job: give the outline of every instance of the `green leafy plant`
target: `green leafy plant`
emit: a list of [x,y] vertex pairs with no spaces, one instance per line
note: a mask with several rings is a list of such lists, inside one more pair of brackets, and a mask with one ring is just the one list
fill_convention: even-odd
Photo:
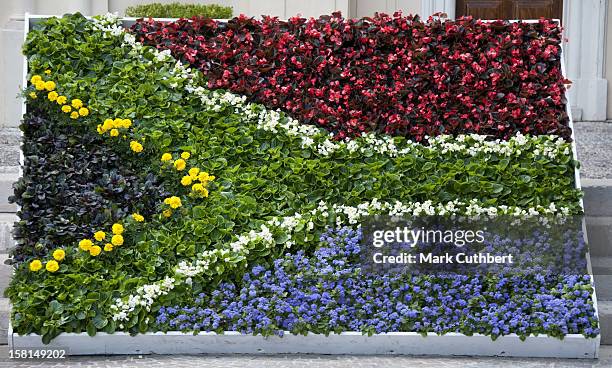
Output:
[[191,4],[173,3],[167,4],[155,3],[132,6],[125,9],[125,14],[130,17],[145,18],[151,17],[154,18],[184,18],[201,17],[217,19],[226,19],[232,17],[232,7],[213,4],[206,5],[200,4]]

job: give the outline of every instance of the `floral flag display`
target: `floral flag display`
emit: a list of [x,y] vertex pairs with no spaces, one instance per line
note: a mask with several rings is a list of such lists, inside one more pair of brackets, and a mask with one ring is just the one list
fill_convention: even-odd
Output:
[[[566,112],[566,80],[561,71],[561,30],[556,22],[483,22],[469,17],[453,20],[398,15],[349,20],[336,13],[316,19],[234,18],[224,22],[201,18],[163,22],[140,19],[127,28],[115,15],[87,18],[79,14],[41,19],[30,30],[23,48],[29,66],[23,93],[28,108],[22,123],[24,165],[12,201],[20,206],[12,258],[15,274],[6,292],[12,303],[11,325],[15,334],[39,334],[46,344],[62,333],[126,332],[133,335],[161,331],[238,333],[262,335],[408,332],[491,336],[493,340],[506,335],[563,337],[572,333],[595,339],[599,334],[592,279],[586,270],[548,273],[536,264],[509,272],[370,272],[361,262],[372,238],[362,225],[375,216],[454,219],[477,218],[519,228],[529,219],[549,229],[551,223],[582,216],[581,193],[576,184],[570,120]],[[584,237],[570,238],[537,230],[513,243],[502,236],[492,237],[481,249],[530,249],[529,260],[541,250],[562,249],[584,258]],[[548,244],[558,237],[561,248]]]

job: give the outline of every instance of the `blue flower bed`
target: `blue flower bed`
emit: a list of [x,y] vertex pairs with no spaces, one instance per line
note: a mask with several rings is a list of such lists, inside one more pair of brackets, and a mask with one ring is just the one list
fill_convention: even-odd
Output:
[[321,238],[321,245],[310,259],[301,250],[276,260],[272,267],[256,266],[243,276],[242,283],[222,282],[212,293],[199,293],[187,304],[160,308],[156,320],[160,330],[203,331],[236,331],[266,335],[281,335],[286,331],[296,334],[317,333],[327,334],[348,331],[360,331],[367,334],[402,331],[445,333],[458,332],[468,335],[479,333],[494,337],[515,333],[522,337],[532,334],[546,334],[557,337],[580,332],[591,338],[600,333],[591,296],[590,276],[511,276],[487,277],[460,275],[434,276],[418,276],[403,274],[367,275],[358,266],[361,232],[346,228],[326,232]]

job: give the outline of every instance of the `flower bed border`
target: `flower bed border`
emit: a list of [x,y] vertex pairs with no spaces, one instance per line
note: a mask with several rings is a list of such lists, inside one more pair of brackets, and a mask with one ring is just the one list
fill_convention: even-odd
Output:
[[[93,337],[85,333],[62,333],[45,346],[42,342],[42,337],[37,334],[19,335],[13,332],[9,322],[8,335],[9,348],[13,350],[38,348],[47,349],[65,349],[67,355],[186,354],[231,354],[275,354],[288,353],[333,354],[351,354],[364,355],[375,354],[398,355],[456,355],[570,358],[597,358],[599,354],[600,335],[594,338],[587,338],[579,334],[567,334],[563,340],[545,335],[528,336],[524,342],[515,334],[500,336],[494,342],[490,336],[478,334],[469,336],[459,333],[449,333],[442,335],[430,333],[425,336],[414,332],[394,332],[367,336],[359,332],[345,332],[327,336],[318,334],[294,335],[287,332],[283,337],[274,336],[266,337],[232,331],[228,331],[223,334],[201,332],[195,335],[176,331],[148,333],[131,336],[123,331],[110,334],[99,332]],[[24,41],[33,24],[53,16],[47,15],[33,15],[26,13],[24,19]],[[577,161],[577,155],[571,110],[566,91],[566,108],[569,118],[569,126],[572,132],[572,156]],[[561,44],[561,74],[566,75],[563,48]],[[27,60],[24,56],[23,85],[27,85]],[[579,169],[575,168],[576,189],[581,189]],[[121,18],[125,27],[135,23],[136,18]],[[594,288],[593,293],[594,311],[598,313],[596,293]],[[24,98],[22,104],[22,114],[26,114],[27,106]],[[587,241],[586,226],[584,219],[582,225],[585,238]],[[587,254],[588,269],[592,276],[590,258]],[[20,151],[20,165],[24,164],[24,156]],[[156,19],[163,21],[172,21],[176,19]],[[582,198],[579,205],[584,209]]]
[[590,339],[578,334],[567,335],[561,340],[544,335],[527,337],[524,342],[516,335],[501,336],[494,342],[489,336],[483,335],[466,336],[459,333],[448,333],[444,335],[429,334],[425,337],[415,332],[396,332],[366,336],[359,332],[346,332],[327,336],[318,334],[294,335],[287,333],[282,337],[274,336],[266,337],[229,331],[222,334],[202,332],[196,335],[173,331],[166,333],[161,332],[141,334],[134,336],[121,332],[112,334],[98,333],[92,338],[85,333],[62,333],[47,345],[43,345],[40,335],[9,335],[9,345],[11,349],[66,349],[66,355],[86,355],[169,354],[344,354],[367,355],[420,355],[534,357],[578,358],[589,359],[598,357],[599,337]]

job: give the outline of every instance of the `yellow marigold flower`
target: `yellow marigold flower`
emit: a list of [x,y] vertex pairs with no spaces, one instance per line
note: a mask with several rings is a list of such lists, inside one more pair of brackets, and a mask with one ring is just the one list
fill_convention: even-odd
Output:
[[184,152],[181,154],[181,158],[186,160],[190,158],[190,153],[188,152]]
[[79,115],[84,117],[89,115],[89,109],[85,107],[80,107],[78,111]]
[[172,209],[175,209],[182,206],[181,199],[177,197],[174,197],[172,203],[170,205]]
[[65,256],[65,251],[62,249],[56,249],[52,254],[53,258],[57,261],[61,261],[64,260]]
[[52,273],[57,271],[59,269],[59,265],[57,261],[53,260],[47,262],[45,267],[47,271]]
[[198,180],[203,183],[209,181],[209,174],[206,172],[200,172],[198,176]]
[[116,129],[111,129],[110,134],[111,137],[117,137],[119,135],[119,131]]
[[63,105],[61,109],[64,113],[68,113],[72,111],[72,110],[71,106],[67,105]]
[[93,244],[91,240],[87,239],[84,239],[79,242],[79,248],[83,250],[84,251],[89,251],[91,248]]
[[130,128],[132,124],[131,120],[129,119],[123,119],[121,125],[124,128]]
[[50,101],[56,101],[59,95],[58,94],[56,91],[50,91],[47,96]]
[[137,213],[133,213],[132,215],[133,219],[137,222],[142,222],[144,221],[144,217],[141,215]]
[[39,271],[42,267],[42,263],[41,261],[36,259],[31,262],[30,261],[29,267],[30,271],[34,271],[33,272]]
[[104,251],[108,252],[112,251],[114,247],[113,246],[111,243],[106,243],[104,247]]
[[34,92],[30,92],[29,94],[30,98],[35,99],[37,98],[37,94]]
[[167,209],[162,212],[162,213],[164,217],[170,217],[172,214],[172,210],[168,209]]
[[124,127],[123,126],[123,120],[119,118],[115,118],[113,122],[113,127],[118,128]]
[[74,111],[70,114],[71,119],[78,119],[79,116],[78,112]]
[[36,90],[37,90],[41,91],[45,89],[45,82],[41,80],[37,82],[36,82],[34,86],[35,86]]
[[169,153],[164,153],[161,157],[161,161],[164,162],[166,162],[172,160],[172,155]]
[[103,231],[98,231],[94,233],[94,236],[95,240],[100,241],[104,240],[106,236],[106,233]]
[[179,171],[180,171],[184,170],[186,166],[186,162],[182,159],[177,159],[174,163],[174,167]]
[[114,127],[114,123],[112,119],[107,119],[103,121],[102,129],[106,131],[112,129]]
[[200,171],[200,169],[198,168],[190,168],[188,172],[192,179],[196,179]]
[[96,129],[99,134],[103,134],[104,132],[102,128],[102,125],[98,124]]
[[123,236],[116,234],[118,235],[113,235],[111,239],[111,242],[113,246],[119,246],[123,244],[124,242]]
[[183,176],[181,180],[181,184],[184,186],[188,186],[192,184],[192,181],[194,179],[190,176]]
[[131,141],[130,144],[130,146],[131,150],[137,153],[139,153],[143,151],[143,147],[139,142],[135,141]]
[[62,95],[61,95],[59,96],[58,96],[56,100],[57,104],[62,105],[66,103],[67,101],[67,97]]
[[55,82],[51,81],[47,81],[46,83],[45,81],[44,87],[47,91],[51,91],[55,90],[56,86]]
[[102,250],[100,246],[95,245],[91,247],[89,251],[90,255],[96,257],[94,256],[98,256],[101,252],[101,250]]
[[40,81],[42,81],[42,77],[39,75],[34,75],[34,77],[33,75],[30,81],[31,83],[32,84],[34,85]]
[[121,224],[117,223],[116,223],[112,225],[112,230],[113,234],[122,234],[124,232],[124,228]]
[[208,197],[208,191],[203,185],[198,183],[199,184],[195,184],[192,186],[192,190],[198,194],[204,197]]
[[43,72],[47,75],[50,75],[52,73],[50,69],[47,69]]
[[164,203],[168,205],[173,209],[175,209],[182,206],[181,200],[180,198],[176,196],[171,196],[173,197],[169,197],[164,200]]
[[213,175],[209,175],[208,180],[211,181],[215,180],[217,178]]
[[78,109],[82,107],[83,106],[83,102],[79,99],[73,99],[71,102],[72,107],[76,109]]

